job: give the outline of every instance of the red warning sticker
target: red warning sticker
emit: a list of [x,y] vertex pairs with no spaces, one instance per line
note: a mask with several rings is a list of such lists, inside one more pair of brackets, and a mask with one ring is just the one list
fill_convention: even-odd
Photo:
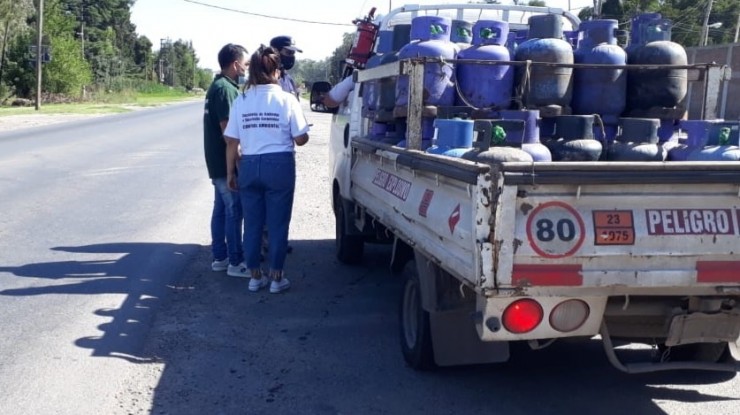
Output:
[[633,212],[628,210],[614,210],[610,211],[593,211],[594,233],[594,245],[634,245],[635,241],[635,233],[633,217]]

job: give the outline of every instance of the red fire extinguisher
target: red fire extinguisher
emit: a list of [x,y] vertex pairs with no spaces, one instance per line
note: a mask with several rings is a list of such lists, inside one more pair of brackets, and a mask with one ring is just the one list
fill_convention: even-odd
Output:
[[356,19],[352,22],[357,26],[357,30],[354,36],[352,45],[345,62],[351,67],[355,69],[363,69],[371,56],[379,30],[379,26],[373,22],[376,8],[374,6],[367,15],[361,19]]

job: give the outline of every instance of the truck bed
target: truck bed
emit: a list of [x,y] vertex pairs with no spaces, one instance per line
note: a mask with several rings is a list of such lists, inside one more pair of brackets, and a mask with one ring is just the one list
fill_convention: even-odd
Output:
[[434,262],[479,291],[491,295],[503,292],[554,293],[576,287],[615,294],[641,293],[708,294],[717,293],[717,284],[737,286],[740,282],[740,261],[738,257],[740,229],[740,165],[733,163],[656,162],[510,163],[491,165],[403,149],[355,137],[353,144],[352,195],[372,216],[426,253]]

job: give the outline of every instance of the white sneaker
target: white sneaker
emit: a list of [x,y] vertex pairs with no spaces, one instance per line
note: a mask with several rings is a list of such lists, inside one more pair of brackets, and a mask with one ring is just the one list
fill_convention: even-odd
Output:
[[227,257],[226,259],[220,260],[214,260],[212,263],[211,267],[214,272],[226,271],[229,264],[229,261]]
[[250,279],[248,289],[252,292],[256,292],[265,287],[269,284],[269,279],[264,276],[259,279],[252,278]]
[[270,293],[276,294],[286,290],[291,287],[290,286],[290,282],[287,278],[283,277],[280,281],[272,281],[270,287]]
[[228,264],[227,275],[234,277],[246,278],[250,278],[251,276],[249,272],[244,263],[240,263],[239,265],[234,265]]

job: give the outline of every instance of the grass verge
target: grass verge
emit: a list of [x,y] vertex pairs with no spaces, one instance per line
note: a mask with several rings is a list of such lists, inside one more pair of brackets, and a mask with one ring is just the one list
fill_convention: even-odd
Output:
[[36,110],[34,106],[26,107],[0,107],[0,116],[24,115],[33,114],[108,114],[128,112],[140,107],[151,107],[192,100],[203,99],[203,94],[196,94],[175,90],[166,92],[159,91],[151,93],[140,93],[128,92],[104,94],[91,96],[88,101],[73,103],[42,103],[40,110]]

